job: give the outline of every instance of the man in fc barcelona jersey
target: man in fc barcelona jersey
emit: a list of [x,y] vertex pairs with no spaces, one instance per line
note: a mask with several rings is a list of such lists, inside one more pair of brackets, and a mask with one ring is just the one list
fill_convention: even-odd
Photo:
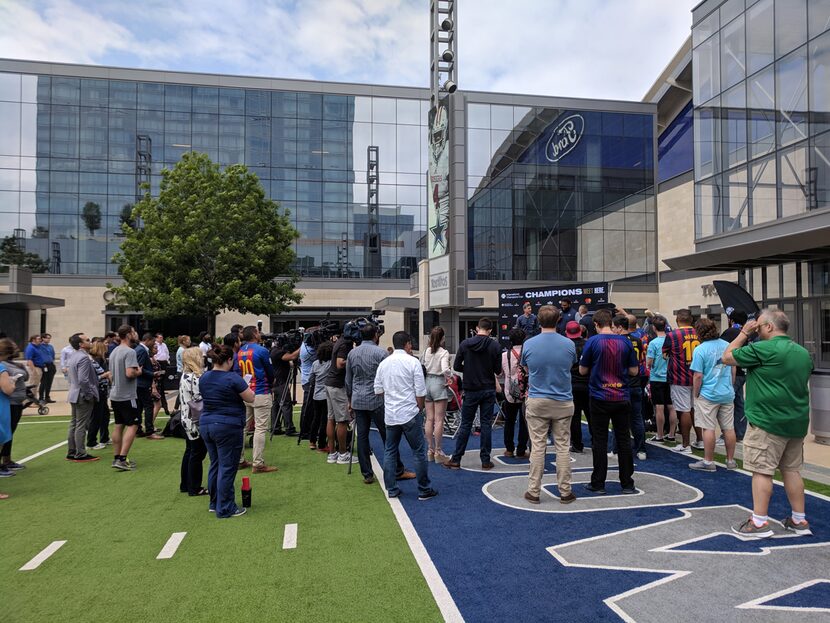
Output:
[[260,340],[260,333],[256,326],[246,326],[242,332],[242,345],[237,353],[236,358],[240,374],[248,381],[249,387],[255,394],[254,405],[246,405],[249,420],[252,416],[254,420],[253,451],[253,473],[264,473],[277,471],[276,467],[267,465],[263,457],[266,435],[269,423],[273,400],[271,392],[274,381],[274,371],[271,363],[269,351],[259,344]]
[[[677,312],[676,319],[676,329],[666,334],[662,349],[663,356],[667,361],[667,381],[670,385],[671,399],[679,418],[682,442],[673,449],[682,454],[691,455],[690,434],[694,422],[692,409],[693,405],[692,395],[693,375],[690,369],[694,350],[699,345],[699,339],[692,325],[693,317],[689,309],[682,309]],[[698,440],[694,447],[699,443],[702,449],[702,432],[700,428],[696,428],[695,432]]]

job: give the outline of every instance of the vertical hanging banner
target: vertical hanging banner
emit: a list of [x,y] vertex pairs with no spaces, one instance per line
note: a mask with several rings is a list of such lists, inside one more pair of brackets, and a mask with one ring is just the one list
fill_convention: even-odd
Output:
[[430,109],[429,120],[429,156],[427,196],[428,200],[428,258],[440,257],[446,254],[448,250],[449,220],[450,208],[449,183],[449,126],[447,109],[442,103]]
[[518,316],[522,315],[524,303],[529,302],[532,307],[532,313],[536,314],[542,305],[552,305],[559,306],[559,302],[564,299],[570,300],[572,308],[576,309],[584,304],[592,311],[609,304],[609,289],[607,281],[598,283],[580,284],[564,286],[546,286],[531,288],[499,289],[499,338],[502,343],[506,343],[510,329],[515,326]]

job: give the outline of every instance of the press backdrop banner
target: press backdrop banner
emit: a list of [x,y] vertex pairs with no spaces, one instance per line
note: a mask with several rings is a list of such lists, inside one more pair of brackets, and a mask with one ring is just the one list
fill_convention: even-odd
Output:
[[584,303],[591,311],[609,303],[609,290],[607,282],[594,283],[560,286],[545,286],[538,288],[519,288],[499,290],[499,338],[502,343],[507,340],[510,329],[516,324],[516,320],[523,312],[523,306],[525,302],[530,302],[533,308],[533,314],[537,313],[539,308],[544,305],[554,305],[559,306],[559,301],[568,298],[575,309]]

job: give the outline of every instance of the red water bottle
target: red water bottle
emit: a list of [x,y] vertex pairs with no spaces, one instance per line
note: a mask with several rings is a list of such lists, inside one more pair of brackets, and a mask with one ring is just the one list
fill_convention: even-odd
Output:
[[252,492],[249,477],[243,477],[242,482],[241,495],[242,493],[242,503],[244,508],[250,508],[251,506]]

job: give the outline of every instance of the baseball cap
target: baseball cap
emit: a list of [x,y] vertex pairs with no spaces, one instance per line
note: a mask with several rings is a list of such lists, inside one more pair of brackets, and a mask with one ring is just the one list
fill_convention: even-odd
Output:
[[575,321],[570,321],[566,324],[565,331],[565,335],[569,338],[574,339],[582,337],[581,328],[579,324]]

